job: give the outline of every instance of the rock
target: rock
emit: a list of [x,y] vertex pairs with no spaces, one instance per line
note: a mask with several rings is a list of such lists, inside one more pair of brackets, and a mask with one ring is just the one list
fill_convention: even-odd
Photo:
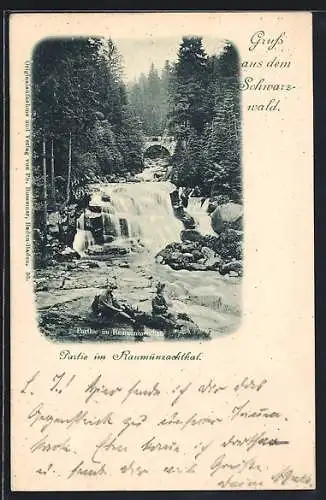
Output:
[[78,267],[81,268],[99,268],[100,266],[98,262],[94,261],[80,261]]
[[97,213],[101,213],[102,211],[102,207],[97,205],[90,204],[89,207],[88,207],[91,212]]
[[180,203],[179,191],[176,189],[170,193],[170,197],[172,206],[175,207],[181,204]]
[[110,196],[106,194],[102,194],[101,199],[102,201],[107,202],[111,202],[111,198]]
[[159,264],[163,264],[164,263],[164,259],[162,255],[158,255],[155,257],[155,261]]
[[35,291],[48,291],[48,280],[44,278],[43,278],[39,280],[35,280],[34,283]]
[[103,245],[97,245],[95,244],[93,245],[87,249],[87,253],[90,255],[104,254],[104,250]]
[[169,265],[173,270],[179,270],[184,269],[184,263],[178,262],[170,262]]
[[184,253],[193,253],[193,251],[198,250],[199,246],[197,242],[183,242],[181,245],[180,251]]
[[173,208],[174,214],[179,220],[183,220],[187,215],[185,211],[183,206],[181,205],[173,205]]
[[227,228],[237,228],[241,227],[242,221],[238,221],[242,218],[243,210],[242,205],[230,202],[219,206],[211,213],[211,225],[214,231],[218,234],[222,232]]
[[180,251],[176,251],[171,253],[170,258],[169,260],[174,261],[180,261],[182,258],[184,254],[183,255]]
[[79,254],[69,247],[66,247],[65,249],[59,252],[56,256],[57,261],[62,262],[66,261],[70,261],[76,258],[80,258]]
[[57,261],[54,259],[51,259],[47,260],[47,266],[48,266],[52,267],[57,265]]
[[204,235],[202,239],[203,246],[207,247],[215,251],[216,252],[218,252],[219,246],[219,236],[208,235]]
[[124,247],[118,246],[113,246],[109,248],[111,249],[109,250],[107,250],[106,253],[112,255],[119,255],[117,256],[125,255],[129,253],[129,249]]
[[195,263],[189,263],[188,268],[189,270],[193,270],[204,271],[206,270],[206,266],[207,265],[196,262],[193,262]]
[[194,255],[191,253],[186,252],[182,254],[184,258],[185,258],[189,261],[190,259],[190,261],[194,261],[195,259]]
[[105,244],[103,245],[93,245],[87,249],[87,254],[90,255],[110,255],[114,256],[118,255],[125,255],[129,252],[128,248],[121,246],[109,244]]
[[204,259],[200,259],[197,263],[202,263],[206,266],[206,270],[207,269],[213,270],[218,268],[221,262],[221,258],[215,253],[215,251],[208,247],[203,246],[201,250],[202,254],[204,255]]
[[[207,213],[211,214],[219,205],[222,205],[230,202],[230,199],[228,195],[218,195],[214,194],[214,185],[212,188],[212,194],[209,200],[208,206],[207,209]],[[219,187],[220,186],[216,186],[218,191]]]
[[76,252],[71,248],[69,247],[67,247],[59,253],[61,253],[61,255],[69,255],[76,254]]
[[231,271],[235,273],[236,273],[237,276],[241,276],[243,271],[243,266],[241,261],[234,260],[234,261],[229,262],[220,266],[219,271],[221,275],[229,274]]
[[76,262],[68,263],[66,266],[66,270],[69,271],[76,269],[80,263],[83,261],[78,261],[78,263]]
[[221,258],[217,256],[213,256],[215,257],[210,258],[205,261],[205,265],[208,270],[214,270],[218,269],[221,263]]
[[176,338],[209,339],[211,334],[200,329],[192,320],[188,319],[182,319],[178,317],[174,328],[168,329],[164,332],[164,337],[169,339]]
[[199,249],[198,250],[194,250],[192,253],[193,256],[195,261],[198,261],[203,258],[203,255]]
[[196,227],[196,223],[193,217],[187,214],[186,215],[186,216],[181,219],[186,230],[187,229],[195,229]]
[[204,246],[201,248],[201,252],[205,258],[211,258],[215,256],[215,252],[211,248]]
[[186,241],[192,241],[196,242],[201,240],[202,238],[202,236],[199,231],[192,229],[185,229],[181,231],[180,236],[180,237],[183,242]]
[[156,255],[155,259],[156,259],[160,256],[162,256],[165,261],[171,260],[170,259],[170,255],[171,257],[172,252],[177,251],[181,251],[181,243],[177,242],[174,242],[169,244]]
[[115,236],[110,234],[104,234],[103,237],[104,243],[110,243],[114,241],[115,240]]

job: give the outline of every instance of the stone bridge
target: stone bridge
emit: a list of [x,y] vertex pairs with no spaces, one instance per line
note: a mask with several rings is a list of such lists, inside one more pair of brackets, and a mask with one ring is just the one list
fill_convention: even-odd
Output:
[[149,136],[145,137],[145,140],[143,149],[143,153],[146,153],[149,149],[153,147],[158,147],[156,146],[163,148],[172,156],[175,150],[177,142],[174,138],[173,136],[169,136],[166,135],[162,136]]

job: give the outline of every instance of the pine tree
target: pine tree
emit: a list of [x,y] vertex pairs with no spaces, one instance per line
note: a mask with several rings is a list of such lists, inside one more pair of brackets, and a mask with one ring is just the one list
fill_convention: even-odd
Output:
[[169,90],[171,107],[169,115],[170,119],[170,129],[179,140],[179,144],[183,144],[182,149],[178,146],[175,154],[172,159],[173,169],[173,178],[178,185],[191,186],[198,185],[203,193],[209,196],[210,192],[225,194],[237,201],[241,199],[241,160],[240,153],[241,145],[240,122],[239,61],[238,54],[232,44],[226,43],[223,52],[219,55],[207,57],[203,49],[201,39],[196,37],[184,37],[180,45],[177,62],[174,66],[170,78]]
[[204,99],[207,83],[207,56],[203,48],[201,37],[183,37],[179,50],[177,63],[175,65],[171,79],[172,103],[170,115],[170,126],[173,133],[178,138],[185,139],[193,128],[200,135],[203,131],[207,117],[207,111],[204,106],[205,98]]
[[[42,211],[45,205],[44,181],[49,179],[48,185],[56,187],[56,203],[59,208],[68,203],[77,201],[89,183],[104,176],[114,174],[125,175],[141,168],[142,162],[142,138],[140,125],[132,116],[128,102],[125,86],[121,78],[122,72],[122,62],[118,50],[111,39],[97,38],[72,38],[62,39],[46,39],[37,45],[33,54],[32,94],[33,184],[34,208],[34,227],[44,235],[47,227],[42,218]],[[53,180],[52,157],[55,163],[55,177]],[[46,145],[44,162],[43,145],[45,140]]]

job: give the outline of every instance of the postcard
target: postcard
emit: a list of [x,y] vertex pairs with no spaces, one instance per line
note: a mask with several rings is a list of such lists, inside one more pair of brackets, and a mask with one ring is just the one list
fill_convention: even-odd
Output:
[[10,17],[10,153],[11,373],[11,489],[15,491],[206,490],[294,490],[315,489],[315,421],[314,376],[312,36],[312,15],[306,12],[167,12],[12,13]]

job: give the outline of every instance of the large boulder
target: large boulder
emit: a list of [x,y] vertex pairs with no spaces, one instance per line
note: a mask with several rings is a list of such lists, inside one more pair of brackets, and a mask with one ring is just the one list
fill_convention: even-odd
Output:
[[242,205],[231,202],[218,206],[212,213],[211,216],[211,225],[213,230],[218,234],[222,233],[225,229],[229,228],[236,229],[241,229],[242,223],[243,210]]

